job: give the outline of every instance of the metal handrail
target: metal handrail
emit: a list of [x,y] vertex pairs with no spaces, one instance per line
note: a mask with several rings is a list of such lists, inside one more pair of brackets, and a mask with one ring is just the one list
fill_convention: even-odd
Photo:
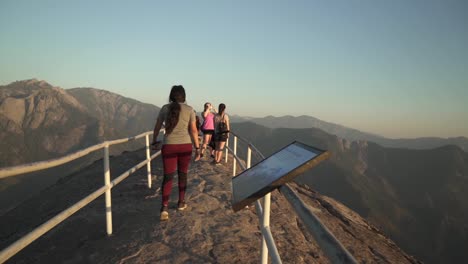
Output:
[[[149,143],[149,136],[153,134],[152,130],[136,136],[104,142],[76,152],[60,158],[18,166],[0,169],[0,178],[4,178],[25,173],[51,168],[74,160],[84,156],[94,151],[104,148],[104,171],[105,185],[55,216],[15,242],[0,252],[0,263],[3,263],[34,241],[68,218],[76,212],[96,199],[103,194],[105,194],[106,212],[106,230],[108,235],[112,235],[111,189],[137,170],[147,164],[148,187],[151,188],[151,161],[161,154],[161,150],[150,156]],[[143,137],[146,139],[146,159],[136,165],[120,175],[110,182],[109,146],[132,141]]]
[[339,241],[333,234],[320,220],[299,197],[293,189],[286,184],[280,187],[280,191],[294,209],[306,227],[310,234],[314,235],[319,246],[329,258],[332,263],[358,263],[354,258]]
[[[357,263],[356,259],[353,257],[339,241],[326,227],[320,220],[300,198],[297,194],[288,184],[284,184],[279,189],[281,193],[288,201],[307,228],[306,229],[314,238],[332,263]],[[261,223],[261,229],[263,237],[262,248],[262,263],[268,263],[267,255],[269,251],[274,263],[282,263],[270,232],[269,225],[270,197],[271,193],[267,193],[263,199],[264,205],[264,211],[259,200],[256,201],[256,210]],[[253,150],[262,160],[266,158],[252,143],[233,132],[230,133],[234,136],[234,147],[230,149],[228,140],[226,155],[228,150],[233,154],[233,158],[234,167],[236,166],[236,161],[239,161],[239,165],[243,170],[250,168],[251,150]],[[236,152],[237,146],[237,138],[247,144],[247,167],[242,164],[242,160],[238,157]],[[233,169],[233,176],[235,176],[235,167]]]
[[[16,175],[45,169],[58,166],[84,156],[94,151],[104,148],[104,171],[105,185],[41,225],[0,252],[0,263],[4,262],[38,238],[72,215],[79,210],[105,193],[106,197],[106,226],[108,235],[112,235],[111,189],[146,164],[148,176],[148,186],[151,187],[151,160],[160,155],[160,151],[150,156],[149,145],[149,137],[153,132],[149,131],[133,137],[104,142],[76,152],[61,158],[18,166],[0,169],[0,179]],[[358,263],[354,258],[302,201],[298,195],[286,184],[279,188],[281,192],[291,204],[309,231],[333,263]],[[109,158],[109,146],[135,140],[144,137],[146,138],[146,159],[110,181]],[[282,263],[269,226],[270,216],[270,192],[263,199],[264,205],[263,209],[259,200],[255,201],[256,211],[260,221],[260,227],[262,235],[262,263],[268,263],[268,253],[272,258],[273,263]],[[230,133],[234,136],[232,149],[229,145],[229,139],[226,146],[226,163],[228,158],[228,150],[233,154],[233,176],[235,175],[237,160],[243,171],[251,167],[251,150],[262,159],[266,158],[252,143],[232,132]],[[237,138],[248,145],[246,165],[242,159],[237,156]]]
[[[261,223],[260,228],[261,226],[261,231],[263,238],[262,244],[268,247],[268,251],[262,248],[262,263],[265,263],[267,260],[264,255],[268,252],[271,252],[272,260],[273,258],[274,263],[282,263],[281,258],[275,244],[273,236],[269,227],[269,224],[265,225],[265,221],[262,221],[262,216],[264,216],[262,207],[261,203],[257,200],[255,204],[257,213],[259,217]],[[244,170],[248,169],[248,167],[244,166],[241,159],[236,155],[234,150],[228,147],[226,148],[233,153],[233,157],[234,161],[239,161],[239,166]],[[269,214],[269,208],[267,213]],[[236,142],[236,140],[233,141]],[[269,215],[268,217],[269,220]]]
[[0,169],[0,179],[17,175],[41,170],[50,168],[58,166],[77,159],[84,156],[88,155],[90,153],[105,147],[107,145],[109,146],[122,143],[133,141],[140,138],[153,134],[152,130],[133,137],[102,142],[102,143],[75,152],[59,158],[43,161],[30,163],[28,164],[10,167]]

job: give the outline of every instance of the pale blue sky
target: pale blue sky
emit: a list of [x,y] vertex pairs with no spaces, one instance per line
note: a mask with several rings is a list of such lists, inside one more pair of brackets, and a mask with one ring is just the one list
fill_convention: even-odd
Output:
[[16,80],[37,78],[63,88],[88,87],[103,89],[160,106],[166,103],[170,87],[174,84],[182,84],[186,88],[189,104],[200,110],[204,102],[226,103],[229,114],[260,117],[268,115],[310,115],[323,120],[390,137],[451,136],[468,136],[468,2],[463,0],[428,0],[258,1],[36,1],[0,0],[0,84],[4,85]]

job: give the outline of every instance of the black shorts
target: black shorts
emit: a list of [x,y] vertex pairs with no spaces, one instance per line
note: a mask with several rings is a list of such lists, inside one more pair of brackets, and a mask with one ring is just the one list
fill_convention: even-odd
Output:
[[215,134],[214,137],[214,141],[217,142],[226,142],[228,137],[227,133],[224,133],[220,134]]
[[206,135],[213,135],[214,134],[214,130],[210,129],[206,130],[202,129],[203,134]]

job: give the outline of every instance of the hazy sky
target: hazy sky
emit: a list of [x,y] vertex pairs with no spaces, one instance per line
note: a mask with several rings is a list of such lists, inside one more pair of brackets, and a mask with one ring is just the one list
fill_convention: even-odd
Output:
[[221,1],[36,1],[0,0],[0,84],[4,85],[16,80],[37,78],[63,88],[92,87],[107,90],[145,102],[161,106],[166,103],[172,84],[182,84],[186,88],[188,103],[200,111],[204,102],[226,103],[228,113],[246,116],[287,115],[309,115],[331,122],[390,137],[449,136],[468,136],[468,1],[442,0],[438,1],[424,0]]

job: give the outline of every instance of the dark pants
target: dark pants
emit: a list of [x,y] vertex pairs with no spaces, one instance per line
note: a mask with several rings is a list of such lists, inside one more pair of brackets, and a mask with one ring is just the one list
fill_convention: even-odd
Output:
[[162,206],[168,206],[170,194],[172,189],[172,182],[173,178],[177,170],[178,174],[179,201],[185,201],[185,194],[187,182],[187,174],[190,163],[192,151],[192,144],[166,144],[161,148],[163,163],[164,175],[164,179],[162,185]]

